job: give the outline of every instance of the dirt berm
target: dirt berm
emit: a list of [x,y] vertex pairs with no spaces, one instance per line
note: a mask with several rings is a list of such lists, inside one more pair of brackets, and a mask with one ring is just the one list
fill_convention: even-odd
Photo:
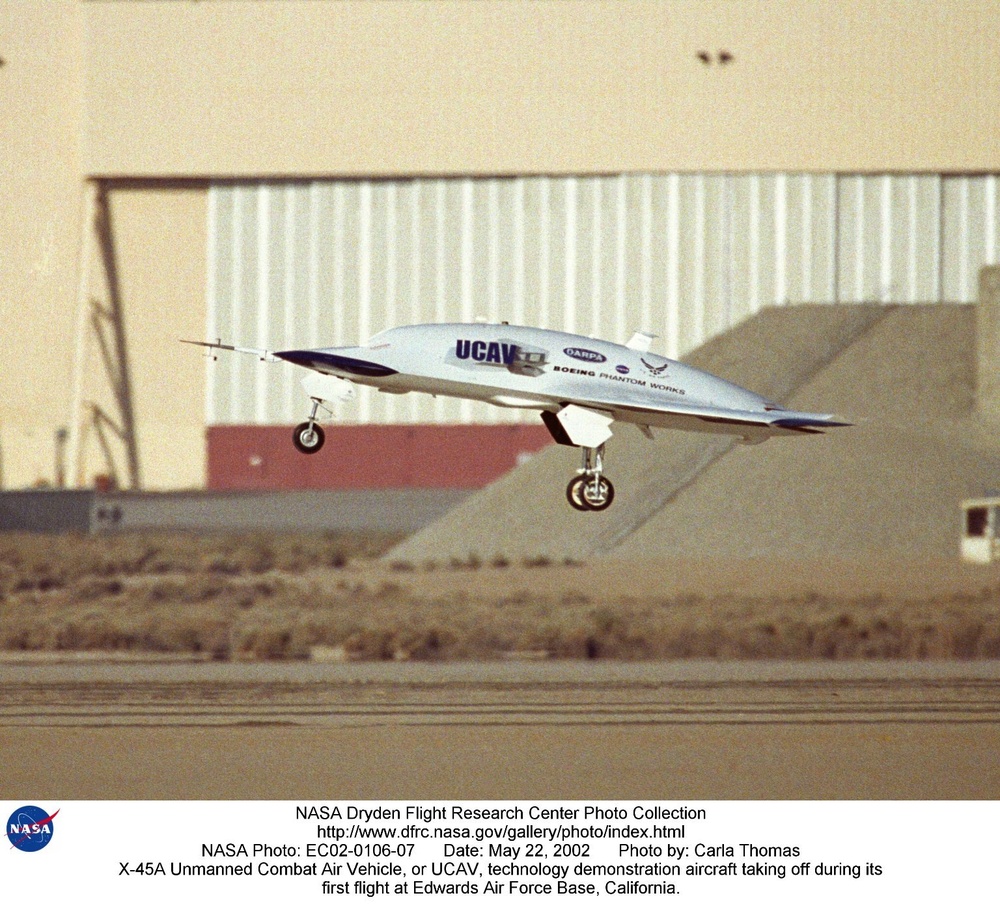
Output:
[[707,557],[712,556],[865,557],[873,551],[920,555],[956,555],[958,544],[960,500],[1000,485],[1000,439],[975,414],[975,310],[973,306],[859,306],[769,308],[689,354],[685,361],[739,383],[795,409],[837,412],[856,422],[856,426],[824,435],[775,438],[756,447],[741,446],[735,438],[658,430],[653,444],[630,426],[617,425],[604,464],[618,491],[614,505],[604,513],[577,513],[567,505],[565,485],[579,463],[579,449],[552,446],[392,550],[387,560],[414,564],[527,559],[566,560],[602,555]]

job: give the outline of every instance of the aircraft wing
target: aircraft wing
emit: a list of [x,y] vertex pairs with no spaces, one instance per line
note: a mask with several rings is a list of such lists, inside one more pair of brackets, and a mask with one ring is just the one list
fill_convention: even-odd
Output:
[[752,411],[709,405],[702,405],[677,402],[651,404],[646,399],[625,397],[619,403],[588,403],[580,402],[581,406],[606,411],[620,411],[649,417],[651,425],[656,426],[655,417],[688,417],[708,423],[727,425],[769,428],[805,433],[820,433],[829,428],[851,426],[850,422],[831,414],[818,414],[795,411],[775,407],[760,411]]
[[824,428],[831,428],[853,426],[851,422],[834,415],[827,415],[811,414],[787,411],[781,411],[782,416],[775,420],[769,425],[804,432],[822,432]]
[[800,432],[823,432],[823,428],[851,426],[852,424],[831,414],[817,414],[792,411],[775,407],[761,412],[730,409],[715,406],[679,405],[665,409],[667,413],[688,415],[709,422],[736,424],[745,424],[764,427],[773,427]]

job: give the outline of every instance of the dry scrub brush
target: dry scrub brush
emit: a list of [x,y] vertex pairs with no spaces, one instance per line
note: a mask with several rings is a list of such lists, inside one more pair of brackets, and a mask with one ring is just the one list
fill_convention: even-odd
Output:
[[459,594],[430,600],[415,591],[419,573],[392,569],[360,578],[352,566],[383,553],[396,538],[317,535],[217,535],[150,534],[107,537],[4,536],[0,542],[0,650],[123,650],[194,653],[213,659],[283,659],[448,660],[522,657],[648,660],[694,658],[767,659],[951,659],[1000,658],[1000,591],[990,590],[917,602],[893,600],[882,595],[846,599],[810,593],[788,598],[689,595],[597,601],[581,586],[554,598],[532,592],[533,568],[524,566],[524,586],[494,599]]
[[298,659],[311,657],[375,660],[442,660],[491,659],[529,655],[546,658],[643,660],[697,658],[759,659],[1000,658],[1000,631],[992,595],[982,603],[888,604],[876,609],[850,602],[827,601],[820,607],[803,600],[689,599],[680,603],[638,600],[596,604],[573,595],[563,602],[523,595],[518,602],[484,600],[462,596],[427,601],[405,589],[371,589],[345,583],[326,588],[274,575],[236,579],[217,574],[200,574],[188,579],[167,581],[87,580],[76,591],[40,592],[6,602],[0,614],[0,647],[7,649],[117,649],[194,653],[216,659]]

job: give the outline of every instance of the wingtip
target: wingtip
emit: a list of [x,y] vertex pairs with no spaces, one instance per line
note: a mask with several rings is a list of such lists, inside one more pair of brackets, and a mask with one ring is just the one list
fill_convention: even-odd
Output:
[[770,425],[791,430],[798,430],[815,433],[824,432],[828,429],[855,426],[854,422],[836,415],[793,415],[778,418],[772,421]]

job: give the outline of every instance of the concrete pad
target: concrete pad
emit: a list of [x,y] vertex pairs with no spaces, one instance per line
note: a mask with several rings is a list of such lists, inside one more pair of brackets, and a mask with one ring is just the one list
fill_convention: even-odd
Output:
[[[471,666],[295,666],[157,666],[145,672],[93,666],[68,678],[61,666],[14,672],[5,686],[31,684],[21,697],[0,696],[0,770],[9,799],[403,799],[647,799],[997,799],[1000,795],[1000,729],[996,664],[752,664],[714,661],[655,665]],[[68,710],[79,716],[61,726]],[[30,725],[36,712],[45,725]]]
[[113,533],[172,529],[194,532],[284,531],[289,532],[415,532],[461,501],[470,491],[448,488],[416,488],[408,489],[270,491],[181,492],[83,491],[10,491],[0,493],[0,531]]

